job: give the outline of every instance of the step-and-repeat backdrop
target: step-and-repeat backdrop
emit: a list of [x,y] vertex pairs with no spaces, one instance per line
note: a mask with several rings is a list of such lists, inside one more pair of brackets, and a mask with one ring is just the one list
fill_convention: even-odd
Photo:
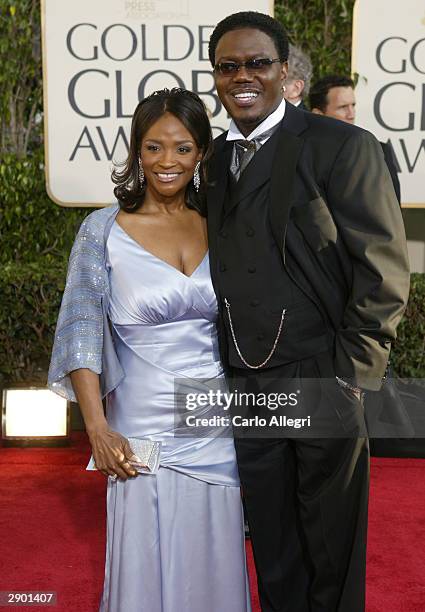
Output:
[[356,89],[357,105],[356,123],[374,133],[380,140],[391,144],[399,171],[403,207],[425,207],[425,0],[405,0],[401,2],[390,2],[386,0],[357,0],[354,12],[352,70],[359,75]]
[[63,206],[101,206],[114,201],[110,176],[113,163],[122,161],[126,156],[132,114],[139,100],[156,90],[166,87],[183,87],[197,92],[203,99],[209,111],[215,136],[228,127],[229,119],[216,94],[208,54],[209,37],[216,24],[228,14],[245,10],[255,10],[273,15],[273,2],[267,0],[216,0],[208,3],[195,0],[75,0],[69,1],[43,0],[42,4],[46,179],[48,193],[52,200]]

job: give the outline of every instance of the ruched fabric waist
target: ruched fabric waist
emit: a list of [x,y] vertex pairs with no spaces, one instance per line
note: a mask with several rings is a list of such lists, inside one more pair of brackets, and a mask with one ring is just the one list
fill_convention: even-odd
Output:
[[[160,466],[176,470],[209,483],[231,486],[239,486],[234,446],[230,427],[215,428],[201,439],[187,430],[179,434],[180,418],[176,411],[176,382],[183,381],[184,393],[199,393],[208,390],[209,381],[224,388],[225,384],[221,364],[216,358],[216,336],[215,327],[211,326],[206,334],[207,321],[195,325],[193,320],[150,327],[143,325],[117,325],[113,327],[117,354],[125,374],[124,379],[108,397],[107,406],[107,419],[110,426],[125,436],[151,439],[162,442]],[[211,406],[203,409],[203,417],[213,417],[218,407]]]
[[218,340],[215,323],[204,319],[191,319],[174,321],[152,326],[146,325],[113,325],[114,332],[125,345],[129,347],[141,357],[166,369],[177,374],[186,372],[190,375],[202,366],[219,362]]

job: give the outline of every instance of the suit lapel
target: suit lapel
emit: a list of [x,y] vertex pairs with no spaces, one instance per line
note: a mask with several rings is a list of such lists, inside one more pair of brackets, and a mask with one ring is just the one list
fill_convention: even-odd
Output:
[[304,111],[299,111],[292,105],[288,103],[285,110],[285,114],[280,126],[278,139],[273,160],[271,175],[270,194],[270,217],[272,233],[279,247],[284,255],[286,228],[288,221],[291,206],[292,194],[298,159],[303,145],[303,140],[299,135],[308,127]]
[[[303,140],[300,135],[308,126],[305,116],[305,111],[300,111],[287,102],[284,117],[279,128],[272,138],[276,137],[271,173],[271,190],[270,217],[272,232],[277,243],[284,253],[284,238],[290,210],[293,187],[298,159],[302,148]],[[228,177],[233,144],[226,141],[226,132],[215,141],[215,152],[210,165],[209,176],[209,182],[213,184],[209,189],[207,195],[208,225],[210,248],[213,260],[217,261],[216,252],[216,239],[223,217],[223,206],[226,192],[229,188]],[[249,173],[249,164],[246,169],[245,184],[242,184],[242,176],[239,182],[236,200],[238,201],[253,189],[259,186],[260,176],[253,172]],[[267,154],[267,162],[271,158]]]
[[207,221],[209,242],[210,260],[211,271],[214,283],[216,278],[216,272],[213,268],[213,264],[217,264],[218,260],[217,253],[217,236],[223,216],[224,199],[228,188],[228,171],[230,164],[232,149],[231,144],[225,141],[227,132],[216,139],[215,143],[214,154],[209,165],[208,176],[209,187],[207,191]]
[[275,149],[278,138],[278,133],[274,133],[270,138],[259,150],[254,156],[242,174],[238,182],[232,186],[232,196],[230,205],[225,214],[226,217],[239,203],[239,202],[253,191],[259,187],[270,178],[271,170],[270,160],[273,159]]
[[207,194],[208,223],[217,229],[220,224],[225,196],[228,185],[228,171],[230,164],[232,149],[232,144],[225,141],[225,133],[218,142],[216,140],[214,154],[209,166],[208,177],[209,186]]

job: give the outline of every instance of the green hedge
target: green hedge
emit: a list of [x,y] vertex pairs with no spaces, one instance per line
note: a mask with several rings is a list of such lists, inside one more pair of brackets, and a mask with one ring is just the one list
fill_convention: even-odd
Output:
[[64,285],[65,265],[45,265],[41,258],[38,262],[28,263],[10,263],[3,266],[0,281],[0,387],[18,382],[34,383],[39,382],[45,383],[56,320]]
[[337,73],[349,75],[351,71],[351,49],[352,15],[354,0],[275,0],[275,15],[284,25],[292,43],[302,48],[310,55],[313,66],[313,81],[329,73]]
[[398,328],[398,336],[393,348],[391,358],[391,362],[396,373],[402,378],[418,378],[425,379],[425,274],[420,274],[416,273],[411,275],[411,286],[408,305],[404,316]]
[[44,162],[42,152],[37,151],[23,159],[11,153],[5,154],[0,160],[0,200],[2,207],[0,222],[0,264],[32,262],[39,260],[40,268],[50,266],[67,260],[77,228],[90,209],[64,209],[52,203],[46,194],[44,180]]

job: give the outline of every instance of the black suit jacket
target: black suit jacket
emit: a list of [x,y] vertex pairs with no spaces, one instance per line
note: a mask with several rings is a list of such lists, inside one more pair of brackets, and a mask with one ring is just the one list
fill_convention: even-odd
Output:
[[391,147],[388,143],[380,142],[381,147],[383,152],[385,161],[389,170],[398,202],[401,204],[401,191],[400,184],[397,172],[396,163]]
[[307,111],[309,110],[306,105],[305,106],[304,100],[301,100],[300,104],[295,108],[298,108],[299,110],[303,110]]
[[[335,331],[335,373],[366,389],[378,390],[386,368],[391,342],[396,337],[396,328],[406,306],[409,288],[409,270],[403,221],[380,145],[373,135],[355,126],[303,111],[288,104],[279,129],[279,138],[272,160],[269,215],[274,238],[280,249],[286,269],[304,291],[320,303]],[[220,297],[220,273],[218,267],[217,236],[223,217],[223,204],[226,191],[232,144],[227,142],[225,132],[215,140],[215,151],[209,169],[210,188],[207,197],[211,271],[213,282],[219,300],[221,316],[223,307]],[[256,189],[261,178],[248,170],[238,201]],[[219,324],[221,343],[225,343],[224,326]],[[237,214],[237,201],[231,214]]]

